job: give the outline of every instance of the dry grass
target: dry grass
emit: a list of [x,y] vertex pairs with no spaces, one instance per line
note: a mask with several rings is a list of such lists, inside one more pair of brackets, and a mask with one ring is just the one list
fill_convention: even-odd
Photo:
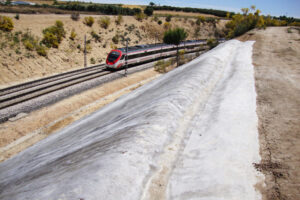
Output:
[[188,17],[193,17],[202,16],[207,17],[220,18],[218,17],[213,15],[207,14],[196,13],[188,12],[179,11],[181,12],[174,11],[170,11],[158,10],[156,11],[154,11],[153,14],[160,15],[164,15],[162,16],[169,15],[177,16]]
[[138,8],[142,10],[147,6],[135,5],[122,5],[122,7],[127,8],[132,8],[130,9],[137,8]]

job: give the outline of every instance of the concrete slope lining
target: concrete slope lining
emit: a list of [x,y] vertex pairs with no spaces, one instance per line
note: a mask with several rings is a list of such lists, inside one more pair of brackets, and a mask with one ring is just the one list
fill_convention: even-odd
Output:
[[205,200],[220,199],[226,199],[230,200],[235,199],[261,199],[261,193],[255,189],[255,185],[264,181],[263,175],[254,169],[253,163],[260,163],[257,122],[256,107],[256,96],[254,80],[254,71],[251,58],[252,54],[252,46],[253,42],[247,42],[240,45],[234,53],[232,62],[226,67],[223,76],[214,89],[203,110],[199,111],[191,121],[185,135],[187,137],[182,144],[183,148],[175,163],[175,167],[168,183],[168,199],[178,199],[182,200],[189,199],[201,199]]
[[[197,130],[198,124],[193,121],[200,114],[212,95],[229,68],[239,68],[234,60],[241,48],[251,48],[250,44],[237,41],[229,41],[183,66],[172,71],[126,95],[96,112],[76,122],[63,130],[52,135],[12,158],[0,164],[0,199],[6,200],[15,199],[46,199],[50,200],[63,199],[131,199],[152,198],[151,187],[152,182],[161,170],[163,164],[167,164],[168,170],[165,185],[171,180],[169,189],[159,190],[161,197],[165,199],[167,195],[172,198],[182,194],[172,193],[172,181],[177,180],[173,177],[172,168],[177,163],[184,162],[179,159],[186,139],[193,136],[191,129],[194,125]],[[166,156],[166,149],[173,145],[177,146],[167,162],[163,160]],[[248,165],[250,161],[236,160],[242,165]],[[220,141],[219,148],[225,147]],[[201,189],[202,185],[198,185],[196,189]],[[216,143],[211,143],[212,149]],[[247,65],[250,59],[246,59]],[[258,154],[252,157],[257,158]],[[252,148],[256,148],[255,144]],[[246,187],[250,187],[248,183]]]

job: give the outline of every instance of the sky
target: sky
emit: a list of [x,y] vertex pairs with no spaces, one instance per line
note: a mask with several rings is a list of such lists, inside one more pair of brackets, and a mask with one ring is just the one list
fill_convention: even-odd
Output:
[[269,15],[274,16],[287,15],[285,16],[300,18],[300,0],[208,0],[150,0],[83,0],[90,2],[90,1],[100,3],[116,3],[136,5],[148,5],[151,1],[156,4],[181,7],[205,8],[209,8],[229,11],[240,12],[240,8],[251,7],[249,6],[254,5],[261,10],[263,15]]

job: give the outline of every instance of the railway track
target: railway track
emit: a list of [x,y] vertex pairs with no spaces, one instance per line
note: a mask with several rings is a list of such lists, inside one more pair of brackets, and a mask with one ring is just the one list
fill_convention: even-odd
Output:
[[7,88],[0,90],[0,110],[14,105],[46,94],[61,89],[92,79],[112,73],[105,70],[105,66],[103,65],[98,65],[90,67],[72,71],[56,75],[33,81],[22,84],[17,85]]
[[[101,64],[81,69],[63,73],[33,81],[25,83],[2,89],[0,89],[0,123],[7,121],[10,118],[22,112],[30,112],[36,109],[55,102],[61,99],[75,94],[105,82],[118,78],[124,74],[114,73],[111,71],[106,70],[104,64]],[[149,68],[148,63],[153,67],[153,63],[158,60],[174,57],[172,54],[159,59],[152,60],[148,62],[142,62],[135,64],[129,65],[128,69],[133,69],[128,71],[131,73],[142,69]],[[195,53],[192,51],[186,54]]]

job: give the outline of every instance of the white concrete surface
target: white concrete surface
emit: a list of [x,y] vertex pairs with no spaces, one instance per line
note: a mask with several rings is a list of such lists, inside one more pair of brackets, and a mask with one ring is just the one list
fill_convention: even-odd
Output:
[[252,42],[228,41],[193,61],[143,86],[92,114],[80,120],[61,131],[47,138],[14,157],[0,164],[0,199],[7,200],[33,200],[82,199],[86,200],[113,199],[133,200],[138,199],[261,199],[260,195],[255,189],[254,185],[264,177],[255,171],[252,163],[260,161],[258,139],[253,67],[251,63],[252,49]]

